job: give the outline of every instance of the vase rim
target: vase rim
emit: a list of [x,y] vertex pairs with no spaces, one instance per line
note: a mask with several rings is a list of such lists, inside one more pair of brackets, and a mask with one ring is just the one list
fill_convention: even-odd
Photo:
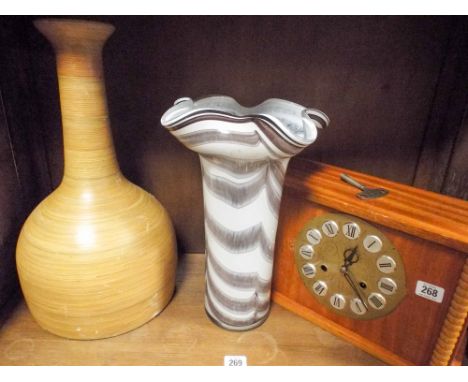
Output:
[[187,96],[177,99],[172,107],[164,113],[161,119],[161,123],[167,130],[178,130],[192,121],[226,118],[234,122],[246,122],[262,120],[271,126],[286,140],[297,146],[304,147],[312,143],[316,137],[316,129],[328,126],[330,120],[326,114],[316,109],[308,108],[291,101],[277,98],[271,98],[253,107],[246,107],[240,104],[232,97],[223,95],[214,95],[193,100]]
[[115,27],[110,23],[96,20],[86,19],[64,18],[44,17],[40,17],[33,20],[34,25],[36,26],[39,24],[50,24],[50,25],[54,24],[58,25],[60,24],[65,25],[67,24],[79,26],[79,25],[100,27],[106,29],[110,29],[115,30]]
[[38,18],[33,21],[34,25],[52,44],[56,48],[81,46],[81,45],[90,47],[94,46],[100,48],[116,29],[112,24],[104,22],[91,20],[79,19],[53,18]]

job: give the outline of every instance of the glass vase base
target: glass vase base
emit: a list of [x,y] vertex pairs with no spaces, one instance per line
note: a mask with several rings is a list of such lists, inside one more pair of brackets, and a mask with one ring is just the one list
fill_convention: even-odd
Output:
[[213,316],[210,312],[206,306],[205,307],[205,312],[207,316],[214,324],[223,329],[230,330],[228,331],[240,332],[252,330],[260,326],[268,319],[270,312],[270,310],[259,320],[251,324],[247,325],[238,326],[230,324],[228,324],[214,317]]

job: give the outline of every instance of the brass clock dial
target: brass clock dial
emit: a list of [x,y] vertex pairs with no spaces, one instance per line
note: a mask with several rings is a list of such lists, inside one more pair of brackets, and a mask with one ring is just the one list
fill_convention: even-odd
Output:
[[326,214],[314,218],[307,223],[296,239],[295,246],[295,260],[298,271],[305,285],[318,302],[337,314],[356,319],[362,320],[379,318],[388,314],[395,309],[403,299],[406,293],[405,272],[403,263],[399,254],[391,242],[387,239],[383,233],[365,221],[352,216],[341,214]]

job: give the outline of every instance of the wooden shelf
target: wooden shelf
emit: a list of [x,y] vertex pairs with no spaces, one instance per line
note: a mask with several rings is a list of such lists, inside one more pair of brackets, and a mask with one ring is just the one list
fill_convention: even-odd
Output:
[[69,340],[58,337],[43,330],[35,323],[24,302],[20,303],[0,330],[0,365],[223,365],[225,355],[245,355],[249,365],[384,365],[379,360],[273,303],[270,316],[262,326],[248,332],[232,332],[221,329],[210,321],[204,312],[204,280],[205,256],[200,254],[182,255],[179,260],[176,295],[166,309],[156,318],[134,331],[109,339],[86,341]]

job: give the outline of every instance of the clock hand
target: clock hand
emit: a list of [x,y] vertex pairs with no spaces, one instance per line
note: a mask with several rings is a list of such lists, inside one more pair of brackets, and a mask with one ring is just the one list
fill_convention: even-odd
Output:
[[369,310],[368,306],[362,294],[358,287],[357,287],[351,272],[344,266],[340,269],[343,274],[346,280],[350,285],[356,294],[359,299],[367,310]]
[[344,257],[344,263],[341,270],[346,280],[350,285],[356,294],[359,299],[367,310],[369,309],[361,292],[357,286],[353,276],[349,269],[351,265],[359,261],[359,254],[357,250],[358,247],[346,249],[343,255]]

